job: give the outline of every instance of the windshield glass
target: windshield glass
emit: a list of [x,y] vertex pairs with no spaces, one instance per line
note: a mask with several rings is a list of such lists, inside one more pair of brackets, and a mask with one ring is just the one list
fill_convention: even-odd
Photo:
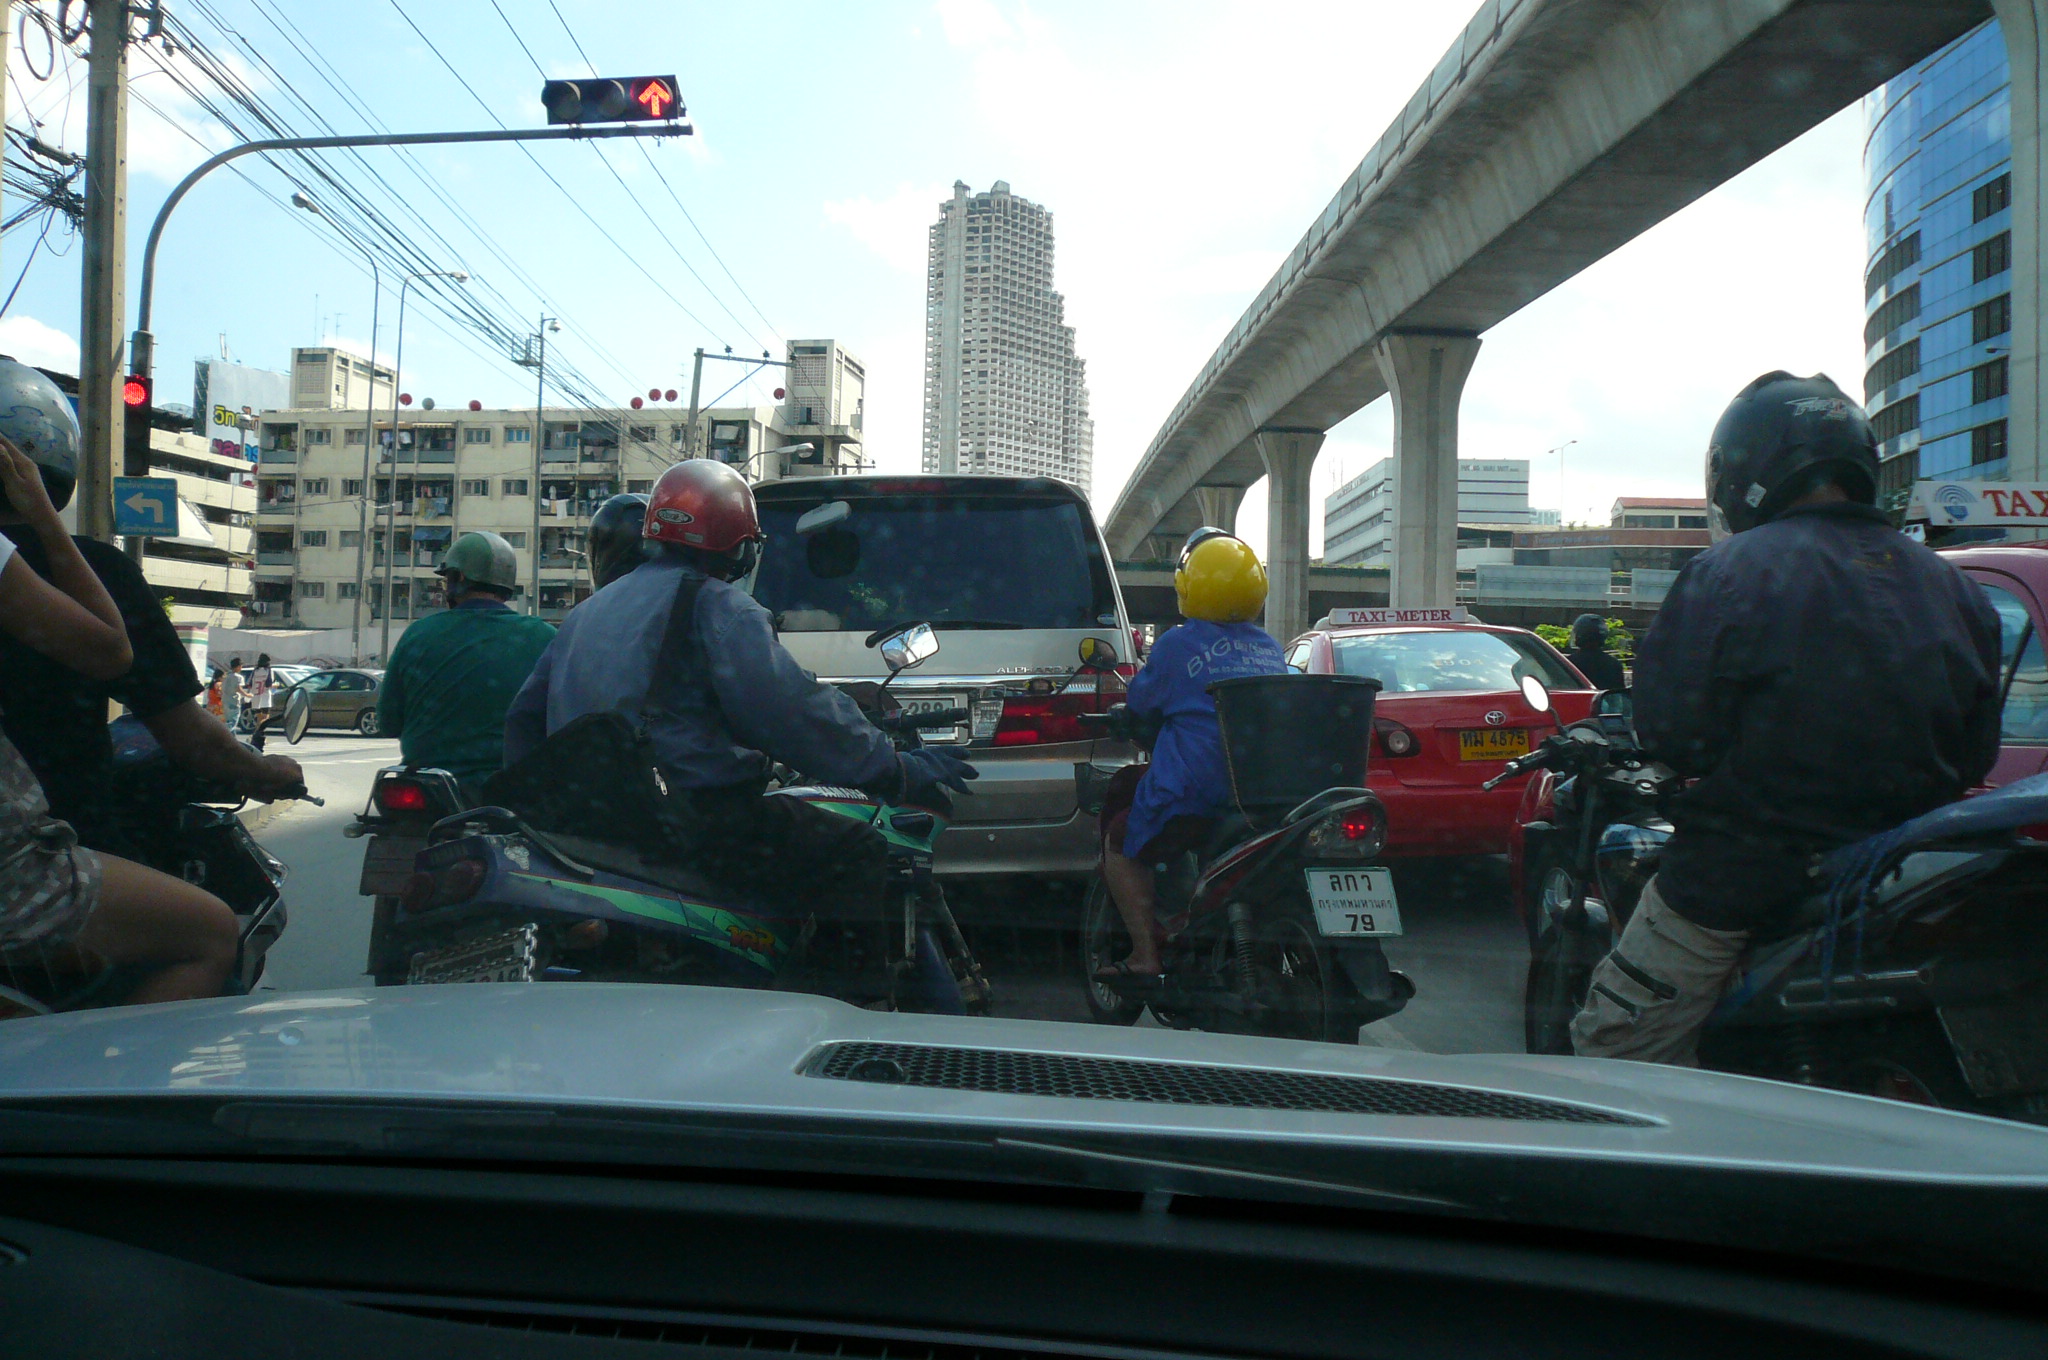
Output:
[[1050,501],[1011,496],[922,495],[855,498],[849,518],[820,532],[799,537],[795,521],[824,501],[766,500],[760,511],[768,541],[751,591],[787,632],[869,631],[911,620],[958,626],[1079,629],[1116,621],[1114,600],[1084,509],[1068,500]]
[[1332,639],[1337,673],[1375,678],[1382,682],[1384,694],[1434,692],[1515,690],[1525,675],[1534,675],[1553,691],[1583,689],[1585,684],[1556,659],[1539,640],[1523,636],[1473,631],[1432,630],[1341,636]]
[[[843,1127],[863,1169],[943,1152],[949,1175],[1178,1195],[1174,1159],[1204,1194],[1520,1218],[1601,1241],[1658,1233],[1765,1256],[1794,1219],[1840,1254],[1883,1247],[1930,1271],[1981,1223],[1935,1177],[2048,1175],[2048,200],[2048,29],[2021,0],[1201,0],[791,0],[775,4],[193,0],[114,1],[15,0],[6,23],[0,348],[0,1160],[13,1100],[104,1098],[124,1137],[149,1136],[126,1102],[165,1096],[377,1105],[354,1131],[320,1111],[187,1113],[187,1135],[296,1156],[520,1152],[715,1168],[770,1122],[828,1174]],[[1845,1191],[1721,1208],[1725,1169],[1919,1189],[1836,1220]],[[391,1106],[546,1101],[546,1120],[421,1121],[418,1145]],[[1213,1333],[1135,1352],[1292,1355],[1291,1342]],[[1999,1220],[2048,1258],[2048,1214]]]

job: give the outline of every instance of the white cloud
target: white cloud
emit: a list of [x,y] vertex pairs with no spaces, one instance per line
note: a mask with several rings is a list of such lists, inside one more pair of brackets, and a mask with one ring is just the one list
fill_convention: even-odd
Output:
[[992,0],[940,0],[936,7],[947,41],[957,47],[975,47],[1011,38],[1015,31]]
[[79,356],[79,345],[71,335],[27,315],[18,314],[0,319],[0,352],[30,365],[76,373]]
[[937,219],[939,203],[951,197],[950,185],[901,185],[887,198],[878,200],[866,195],[823,203],[824,217],[839,226],[897,270],[922,275],[928,263],[928,226]]

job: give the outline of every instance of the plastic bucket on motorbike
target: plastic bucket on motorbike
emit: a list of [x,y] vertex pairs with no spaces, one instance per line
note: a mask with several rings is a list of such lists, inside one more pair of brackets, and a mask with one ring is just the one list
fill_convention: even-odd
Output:
[[1289,674],[1222,680],[1207,688],[1215,699],[1234,800],[1246,817],[1256,822],[1279,816],[1311,797],[1333,787],[1363,787],[1376,697],[1382,682],[1366,676]]

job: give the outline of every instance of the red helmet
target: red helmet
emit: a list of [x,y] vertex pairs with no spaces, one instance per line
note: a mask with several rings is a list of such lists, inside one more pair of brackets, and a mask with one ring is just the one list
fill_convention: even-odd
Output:
[[729,554],[742,544],[763,538],[752,490],[741,476],[727,464],[707,459],[692,459],[672,465],[654,484],[644,524],[643,537],[715,554]]

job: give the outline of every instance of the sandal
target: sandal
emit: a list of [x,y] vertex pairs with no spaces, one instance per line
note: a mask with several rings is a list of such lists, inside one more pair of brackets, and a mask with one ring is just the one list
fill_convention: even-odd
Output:
[[1123,959],[1097,970],[1093,975],[1095,981],[1112,984],[1120,982],[1157,985],[1163,982],[1163,973],[1145,973],[1132,968],[1128,959]]

